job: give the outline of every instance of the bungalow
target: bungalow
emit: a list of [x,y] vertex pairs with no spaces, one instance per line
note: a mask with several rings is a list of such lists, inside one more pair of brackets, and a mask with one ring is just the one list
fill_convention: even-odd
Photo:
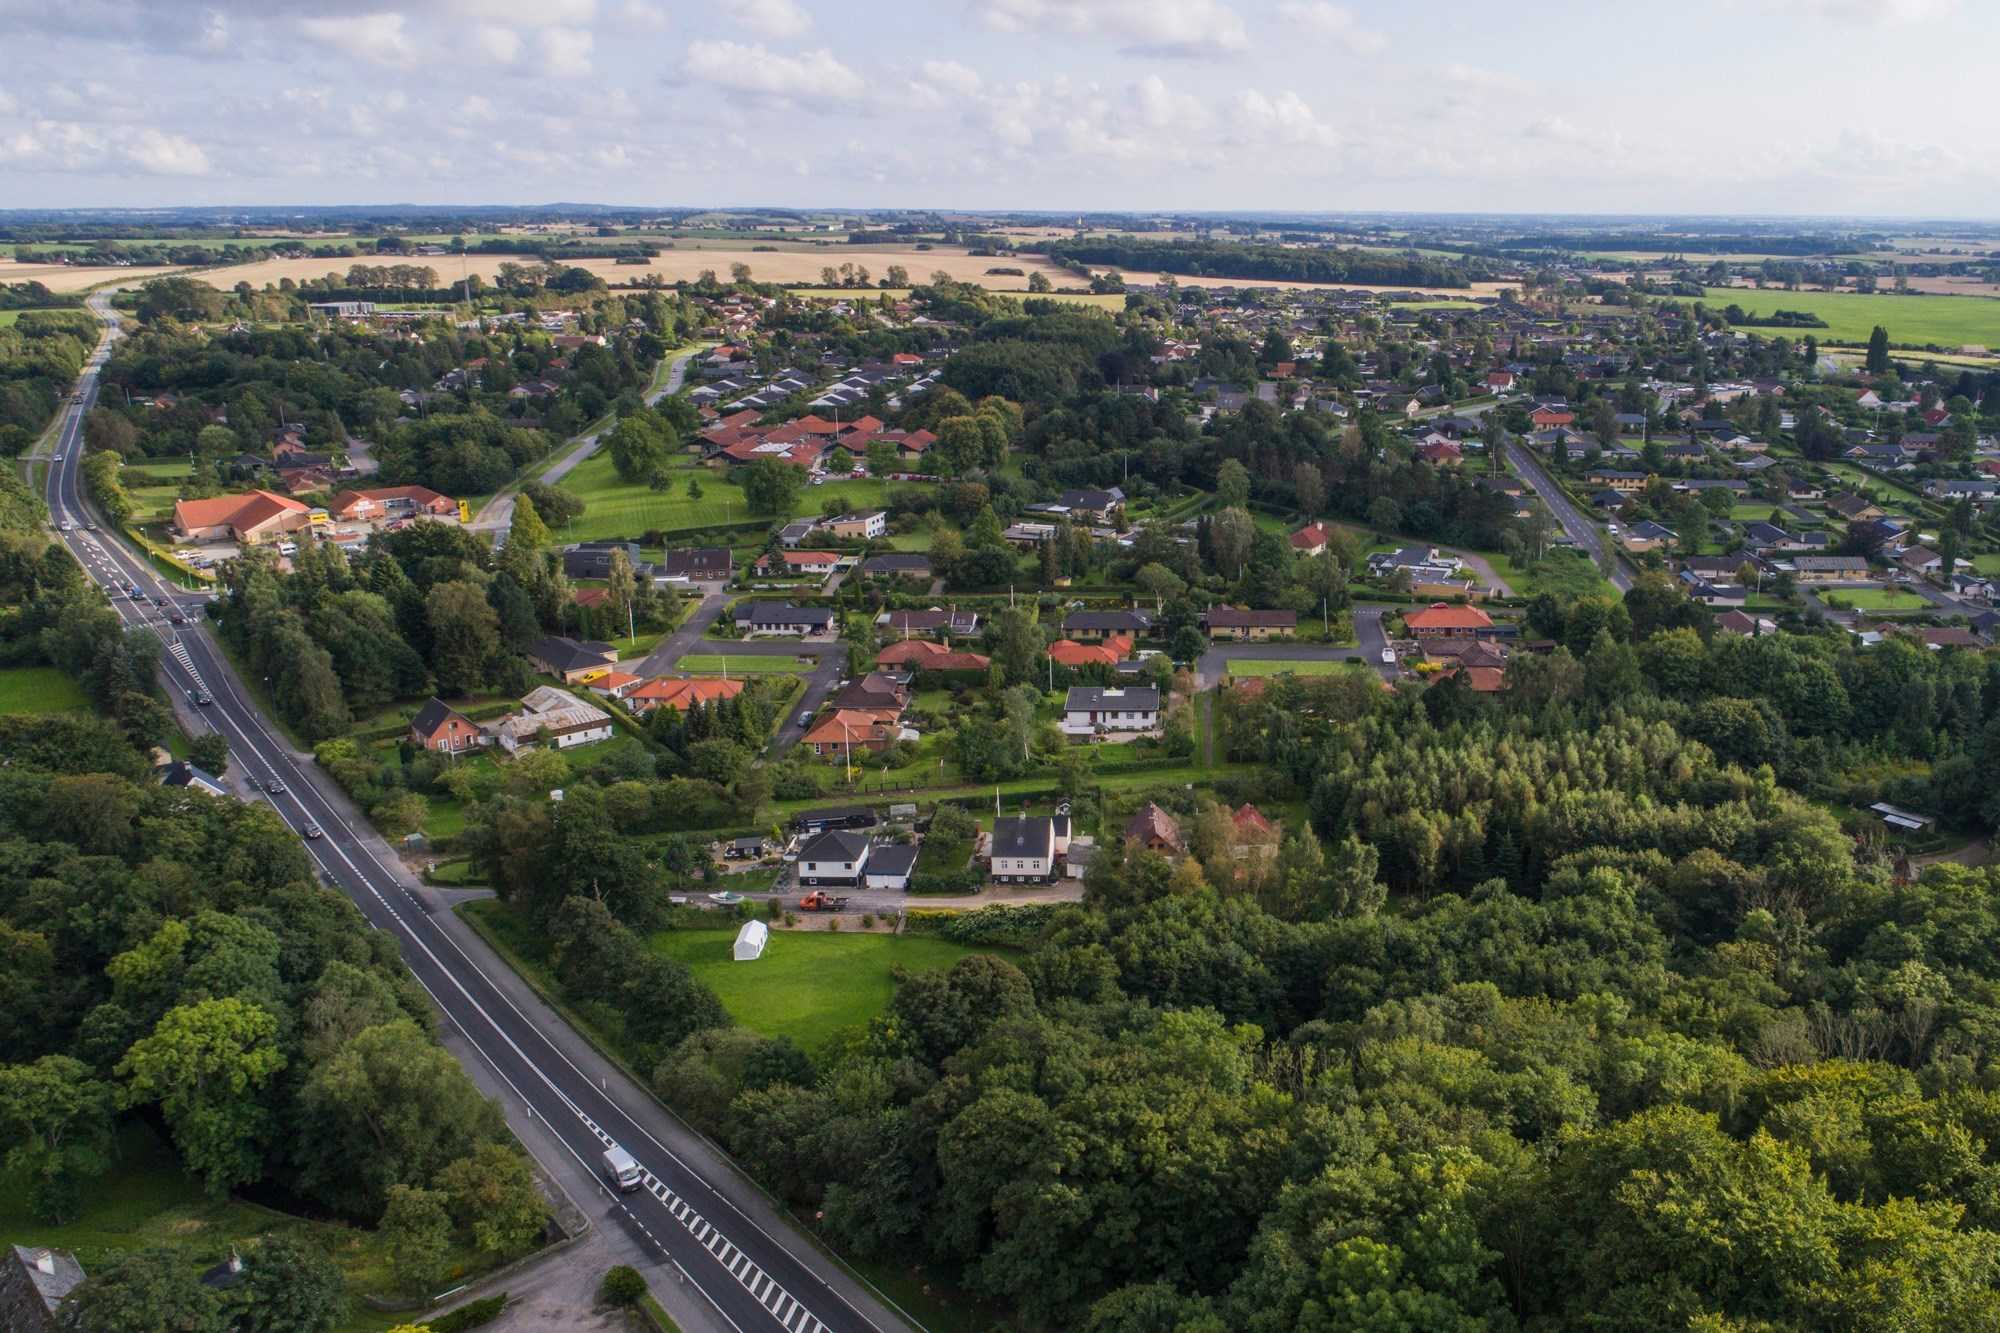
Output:
[[1573,426],[1576,421],[1576,415],[1566,402],[1547,402],[1539,405],[1530,412],[1530,420],[1534,429],[1539,430]]
[[894,891],[907,890],[920,849],[915,843],[873,844],[866,860],[863,875],[863,887],[871,890]]
[[861,883],[873,851],[873,844],[865,834],[830,828],[813,838],[801,849],[797,863],[798,881],[808,886],[832,885],[855,886]]
[[835,552],[786,550],[778,553],[760,557],[755,566],[757,573],[765,575],[779,573],[795,576],[824,576],[832,574],[838,567],[842,557]]
[[928,668],[930,664],[940,658],[956,656],[946,645],[928,640],[909,639],[897,641],[882,649],[876,658],[879,666],[901,666],[919,670]]
[[1122,517],[1126,498],[1121,487],[1112,487],[1107,489],[1091,488],[1064,490],[1055,503],[1070,514],[1083,516],[1098,524],[1114,524]]
[[1761,551],[1791,549],[1796,547],[1797,539],[1789,532],[1771,523],[1759,520],[1749,522],[1744,526],[1743,535],[1745,542],[1755,549]]
[[538,671],[558,678],[568,685],[595,679],[611,669],[617,663],[617,650],[610,643],[590,640],[579,641],[560,636],[548,636],[531,645],[524,654]]
[[486,743],[486,737],[477,724],[434,696],[413,716],[408,737],[418,747],[435,753],[456,754],[479,748]]
[[333,497],[327,509],[335,520],[377,524],[407,517],[424,517],[441,518],[455,516],[459,508],[458,501],[422,486],[408,485],[398,487],[344,491]]
[[571,545],[562,551],[564,576],[571,579],[604,579],[609,577],[615,553],[624,551],[629,568],[636,571],[641,563],[641,551],[637,543],[613,541],[590,541]]
[[1983,646],[1977,636],[1964,627],[1948,626],[1923,629],[1918,632],[1916,637],[1931,651],[1940,651],[1946,648],[1964,648],[1979,651]]
[[806,636],[831,632],[835,622],[833,610],[822,607],[799,607],[786,602],[751,601],[738,604],[734,612],[734,621],[738,630],[747,634]]
[[818,528],[820,521],[815,519],[802,519],[787,524],[779,531],[779,541],[782,546],[789,548],[796,547]]
[[927,581],[933,577],[931,561],[928,556],[920,553],[898,553],[870,556],[859,565],[859,572],[863,578],[892,579],[906,578]]
[[1676,540],[1676,533],[1660,524],[1647,520],[1633,525],[1623,534],[1622,543],[1627,550],[1637,552],[1656,550],[1668,542]]
[[661,569],[662,577],[669,582],[725,582],[733,575],[733,552],[727,547],[694,547],[667,550]]
[[1461,446],[1457,443],[1445,440],[1427,442],[1418,446],[1415,452],[1418,458],[1435,466],[1453,466],[1462,462],[1464,455]]
[[1832,582],[1864,580],[1868,575],[1868,562],[1863,556],[1800,556],[1793,561],[1797,579],[1802,581],[1815,582]]
[[900,739],[902,729],[891,714],[873,710],[837,708],[818,721],[802,738],[800,744],[821,758],[848,758],[857,747],[870,752],[881,752]]
[[1295,552],[1304,557],[1315,557],[1324,553],[1328,546],[1329,531],[1324,524],[1315,522],[1289,535],[1288,541]]
[[1115,635],[1135,637],[1145,634],[1150,628],[1150,617],[1146,612],[1135,610],[1074,610],[1064,617],[1061,627],[1065,637],[1081,641],[1100,641]]
[[1886,512],[1862,495],[1844,494],[1825,499],[1825,507],[1830,513],[1849,521],[1882,519]]
[[2000,479],[1990,478],[1972,479],[1940,479],[1931,481],[1925,488],[1925,493],[1932,498],[1952,501],[1968,499],[1981,503],[1989,502],[2000,496]]
[[1297,612],[1288,610],[1247,610],[1224,606],[1213,608],[1204,616],[1211,640],[1249,640],[1258,641],[1295,635],[1297,628]]
[[1897,558],[1897,564],[1904,569],[1917,574],[1927,576],[1938,575],[1942,569],[1942,559],[1938,553],[1920,545],[1907,548]]
[[1185,843],[1177,821],[1156,803],[1148,802],[1127,821],[1123,831],[1123,841],[1163,854],[1177,855],[1185,852]]
[[1481,608],[1470,606],[1454,606],[1436,602],[1431,607],[1406,613],[1403,621],[1409,634],[1421,640],[1474,637],[1493,631],[1493,621]]
[[1739,609],[1730,609],[1715,618],[1714,626],[1717,633],[1741,637],[1754,637],[1777,632],[1776,621],[1761,617],[1754,617]]
[[520,710],[485,726],[486,733],[511,755],[545,741],[560,750],[610,739],[614,732],[611,715],[568,692],[551,686],[539,686],[521,699]]
[[879,672],[869,672],[850,682],[832,698],[832,707],[898,713],[908,705],[908,689],[896,680]]
[[877,616],[876,624],[889,634],[900,637],[915,634],[941,633],[946,635],[969,636],[978,633],[979,618],[976,612],[934,608],[887,611]]
[[1069,639],[1057,640],[1048,647],[1048,656],[1057,663],[1072,668],[1095,664],[1113,666],[1130,657],[1132,650],[1132,639],[1126,636],[1112,636],[1097,644],[1085,644]]
[[742,679],[703,678],[657,678],[639,683],[618,696],[633,713],[643,716],[662,706],[684,713],[697,704],[711,706],[741,694],[746,684]]
[[994,881],[1003,883],[1046,882],[1054,877],[1056,858],[1056,833],[1054,819],[1043,817],[1000,817],[995,819],[989,846],[989,874]]
[[232,540],[245,545],[273,542],[311,526],[311,509],[299,501],[262,489],[247,493],[194,500],[178,500],[175,505],[172,529],[177,541],[202,542]]
[[227,791],[219,779],[193,764],[183,761],[176,761],[166,766],[161,772],[161,781],[163,786],[180,788],[214,797],[227,796]]
[[1489,392],[1499,394],[1512,391],[1516,383],[1516,377],[1513,372],[1505,370],[1496,370],[1486,373],[1485,382]]
[[1137,732],[1154,730],[1159,724],[1160,698],[1158,689],[1151,687],[1105,688],[1073,685],[1067,692],[1061,729],[1067,736],[1091,736],[1108,732]]
[[837,540],[850,541],[867,541],[876,539],[885,535],[887,526],[887,512],[880,509],[846,514],[827,520],[824,526]]

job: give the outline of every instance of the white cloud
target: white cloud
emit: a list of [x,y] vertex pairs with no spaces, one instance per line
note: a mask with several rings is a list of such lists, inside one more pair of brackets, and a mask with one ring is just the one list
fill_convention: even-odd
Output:
[[1353,11],[1325,0],[1287,0],[1278,8],[1281,17],[1313,36],[1339,44],[1354,54],[1365,56],[1378,54],[1387,46],[1387,40],[1383,35],[1363,26]]
[[541,33],[541,47],[544,66],[555,77],[582,77],[590,74],[592,67],[593,34],[587,30],[557,27],[549,27]]
[[1051,32],[1104,38],[1118,43],[1131,54],[1206,58],[1246,51],[1250,42],[1240,15],[1217,0],[972,0],[974,8],[986,26],[1005,32]]
[[568,26],[587,24],[596,17],[597,0],[452,0],[451,9],[462,16],[525,27]]
[[931,60],[923,63],[919,70],[923,82],[944,92],[968,98],[978,92],[982,85],[982,77],[977,71],[959,62],[950,60]]
[[211,9],[204,12],[201,24],[201,32],[195,44],[199,50],[212,54],[219,53],[229,48],[230,36],[227,16],[217,10]]
[[473,46],[485,59],[498,64],[512,64],[520,55],[523,43],[519,34],[511,28],[483,23],[473,30]]
[[634,28],[658,31],[667,28],[669,21],[667,15],[659,6],[646,0],[625,0],[618,13],[625,24]]
[[417,62],[419,51],[406,30],[405,16],[393,11],[342,17],[307,18],[300,20],[300,28],[309,37],[362,60],[391,67],[409,67]]
[[1285,146],[1331,148],[1340,144],[1339,135],[1295,92],[1289,90],[1269,95],[1257,90],[1245,90],[1237,95],[1234,109],[1238,128],[1246,138],[1254,142]]
[[34,169],[79,172],[121,172],[133,170],[155,175],[197,176],[209,174],[210,164],[205,151],[190,139],[149,126],[130,132],[110,132],[73,122],[42,120],[0,139],[0,164],[16,164]]
[[473,94],[462,99],[458,105],[456,112],[459,118],[468,121],[484,123],[493,121],[496,116],[495,110],[490,100],[483,95]]
[[1802,15],[1868,26],[1923,23],[1948,17],[1960,8],[1959,0],[1750,0],[1755,3],[1793,15]]
[[765,37],[782,40],[800,37],[812,29],[815,20],[794,0],[726,0],[726,8],[736,22]]
[[611,145],[594,149],[590,155],[592,162],[598,167],[608,170],[623,170],[633,165],[631,156],[623,145]]
[[777,54],[758,44],[746,45],[724,40],[698,40],[691,44],[683,68],[690,78],[739,91],[761,93],[784,98],[806,97],[856,102],[866,93],[866,82],[825,48],[792,55]]
[[4,90],[0,88],[0,114],[13,114],[18,108],[18,101]]

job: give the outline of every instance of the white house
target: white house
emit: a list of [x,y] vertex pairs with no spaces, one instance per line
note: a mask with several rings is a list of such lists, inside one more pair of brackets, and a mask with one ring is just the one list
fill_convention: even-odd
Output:
[[754,919],[745,922],[740,929],[733,945],[733,961],[754,961],[760,958],[768,941],[768,928],[763,921]]
[[843,830],[828,830],[814,838],[801,849],[797,865],[799,881],[806,886],[833,885],[853,886],[860,883],[870,862],[871,843],[865,834]]
[[1056,856],[1056,831],[1054,821],[1047,817],[1002,817],[995,820],[989,851],[989,874],[997,882],[1046,882],[1054,877]]
[[1159,724],[1159,690],[1153,687],[1118,687],[1114,688],[1074,686],[1067,691],[1062,729],[1066,735],[1087,736],[1103,732],[1137,732],[1154,730]]

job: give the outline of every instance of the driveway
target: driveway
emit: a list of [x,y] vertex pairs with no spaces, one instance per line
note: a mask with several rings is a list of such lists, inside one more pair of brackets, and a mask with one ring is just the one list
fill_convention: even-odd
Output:
[[694,650],[693,645],[700,642],[728,604],[729,599],[723,584],[700,584],[704,597],[680,626],[660,642],[639,664],[627,668],[634,674],[649,677],[667,673],[681,657]]
[[847,641],[835,638],[799,639],[712,640],[701,637],[714,622],[729,599],[719,588],[710,594],[684,625],[663,642],[636,667],[630,668],[635,675],[650,676],[673,672],[684,657],[692,655],[724,655],[815,659],[816,664],[807,677],[806,692],[781,721],[766,754],[778,759],[796,744],[803,731],[795,721],[801,711],[817,711],[839,686],[847,664]]

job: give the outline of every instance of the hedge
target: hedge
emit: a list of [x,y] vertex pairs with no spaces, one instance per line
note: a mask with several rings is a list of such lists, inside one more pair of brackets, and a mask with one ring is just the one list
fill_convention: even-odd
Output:
[[508,1301],[508,1293],[501,1293],[472,1302],[443,1316],[426,1321],[426,1326],[434,1333],[458,1333],[490,1323],[500,1315]]
[[915,909],[905,913],[905,929],[908,933],[930,935],[963,945],[995,945],[1022,949],[1031,946],[1051,924],[1059,905],[1054,903],[1016,905],[999,904],[963,912]]

